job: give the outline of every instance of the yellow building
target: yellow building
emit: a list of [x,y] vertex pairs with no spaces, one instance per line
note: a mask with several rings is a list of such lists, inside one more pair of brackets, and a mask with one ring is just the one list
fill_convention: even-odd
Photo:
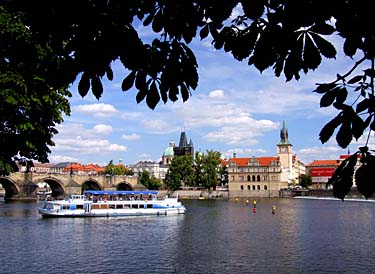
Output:
[[280,134],[280,141],[277,145],[277,155],[270,157],[262,157],[238,158],[234,157],[228,160],[224,160],[223,164],[227,165],[228,175],[228,183],[229,197],[279,197],[279,190],[289,186],[298,184],[300,176],[305,173],[305,166],[302,162],[298,160],[295,154],[293,154],[292,145],[288,139],[288,131],[284,121]]

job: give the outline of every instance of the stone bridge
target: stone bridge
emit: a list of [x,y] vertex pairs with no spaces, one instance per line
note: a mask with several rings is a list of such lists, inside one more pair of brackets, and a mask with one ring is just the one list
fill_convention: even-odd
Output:
[[92,190],[135,190],[144,189],[145,187],[138,183],[138,177],[134,176],[123,176],[101,175],[85,175],[54,173],[15,172],[7,176],[0,176],[0,183],[5,190],[5,199],[37,199],[37,192],[44,189],[39,189],[38,183],[47,183],[52,191],[52,197],[58,197],[73,194],[81,194],[83,190],[89,189]]

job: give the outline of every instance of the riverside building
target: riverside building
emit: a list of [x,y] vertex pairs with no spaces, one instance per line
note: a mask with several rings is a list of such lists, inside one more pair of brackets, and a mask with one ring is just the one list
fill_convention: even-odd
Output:
[[277,156],[263,157],[237,158],[235,154],[228,160],[224,160],[224,164],[227,166],[228,174],[228,183],[229,197],[279,197],[280,190],[289,186],[298,185],[300,176],[305,173],[305,166],[302,162],[298,160],[292,149],[292,145],[289,141],[288,136],[288,131],[284,121],[280,134],[280,141],[277,145]]

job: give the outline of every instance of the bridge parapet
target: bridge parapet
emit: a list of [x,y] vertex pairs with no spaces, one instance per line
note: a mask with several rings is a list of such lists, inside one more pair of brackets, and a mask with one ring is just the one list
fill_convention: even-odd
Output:
[[39,183],[44,182],[48,184],[52,190],[53,196],[67,195],[72,194],[80,194],[84,186],[86,188],[105,190],[114,190],[118,188],[120,184],[127,185],[127,189],[135,189],[144,188],[143,186],[138,184],[138,177],[134,176],[122,176],[102,175],[53,173],[16,172],[6,176],[0,176],[0,183],[4,186],[6,198],[14,197],[15,198],[36,198],[37,194],[36,193]]

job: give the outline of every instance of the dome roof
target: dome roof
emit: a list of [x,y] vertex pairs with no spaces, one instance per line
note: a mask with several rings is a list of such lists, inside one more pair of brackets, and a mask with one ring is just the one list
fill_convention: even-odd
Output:
[[163,155],[164,156],[174,156],[174,152],[173,147],[167,147],[164,152]]

